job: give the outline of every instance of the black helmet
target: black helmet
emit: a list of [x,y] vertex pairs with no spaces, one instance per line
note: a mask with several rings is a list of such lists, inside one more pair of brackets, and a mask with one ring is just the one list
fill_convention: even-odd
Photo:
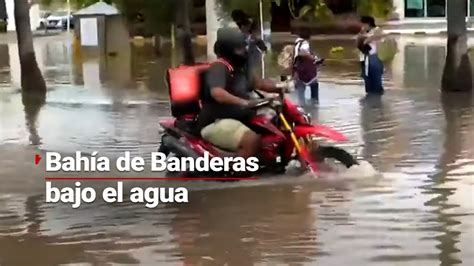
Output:
[[217,56],[225,59],[229,61],[233,65],[237,67],[241,66],[246,63],[248,56],[235,53],[236,49],[246,48],[247,45],[245,36],[239,29],[235,28],[220,28],[217,32],[217,40],[214,46],[214,51]]

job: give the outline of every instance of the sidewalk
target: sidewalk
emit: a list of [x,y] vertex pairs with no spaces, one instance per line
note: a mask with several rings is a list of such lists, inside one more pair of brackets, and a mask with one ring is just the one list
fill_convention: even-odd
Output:
[[[47,33],[43,31],[34,31],[33,34],[33,38],[53,37],[57,36],[60,37],[67,36],[66,32],[58,31],[48,31]],[[16,32],[9,32],[5,33],[0,33],[0,43],[3,43],[16,42]]]

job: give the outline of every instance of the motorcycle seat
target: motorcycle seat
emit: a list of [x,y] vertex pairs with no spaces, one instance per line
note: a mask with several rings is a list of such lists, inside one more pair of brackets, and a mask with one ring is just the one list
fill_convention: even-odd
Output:
[[211,144],[213,148],[217,151],[222,154],[231,155],[236,155],[235,152],[228,150],[222,148]]
[[181,130],[194,136],[199,136],[199,132],[196,132],[197,124],[197,123],[196,119],[177,119],[175,123],[175,127]]

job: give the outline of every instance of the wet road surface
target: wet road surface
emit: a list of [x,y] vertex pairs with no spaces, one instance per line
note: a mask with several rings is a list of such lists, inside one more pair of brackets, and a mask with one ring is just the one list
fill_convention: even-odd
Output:
[[[81,58],[61,36],[36,41],[37,58],[50,87],[43,106],[24,100],[18,88],[19,74],[15,43],[0,43],[0,265],[58,265],[84,263],[92,265],[130,264],[153,265],[304,265],[472,265],[474,261],[474,108],[472,96],[439,94],[439,81],[445,56],[444,40],[400,37],[398,54],[386,68],[386,94],[381,101],[372,99],[364,100],[356,55],[351,52],[352,41],[317,40],[315,45],[323,56],[328,56],[330,47],[339,46],[346,48],[342,57],[328,61],[322,73],[319,106],[308,107],[314,120],[342,131],[351,141],[343,146],[362,160],[368,161],[380,172],[380,176],[360,179],[357,175],[313,180],[310,176],[270,178],[266,180],[231,183],[196,182],[176,183],[127,182],[126,186],[184,186],[190,189],[189,204],[160,204],[155,210],[129,203],[109,205],[99,202],[73,210],[67,205],[44,203],[44,168],[33,165],[33,157],[37,152],[54,151],[70,154],[78,150],[88,153],[95,151],[113,157],[127,151],[146,157],[157,148],[158,140],[158,118],[170,115],[163,80],[165,67],[174,62],[173,54],[164,48],[166,57],[155,58],[150,47],[136,47],[105,60]],[[266,67],[267,76],[276,76],[276,68],[269,55]],[[98,187],[115,184],[101,182],[87,184]],[[196,47],[202,57],[205,47]],[[279,50],[282,45],[275,44],[273,50]]]

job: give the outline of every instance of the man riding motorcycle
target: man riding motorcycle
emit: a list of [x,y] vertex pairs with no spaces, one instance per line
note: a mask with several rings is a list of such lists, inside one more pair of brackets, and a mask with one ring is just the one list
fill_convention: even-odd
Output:
[[271,93],[279,93],[290,89],[289,83],[278,83],[258,77],[249,71],[245,36],[240,30],[233,28],[223,28],[218,30],[214,51],[219,59],[212,63],[206,74],[205,85],[201,96],[202,108],[198,116],[198,125],[202,138],[210,142],[215,146],[245,158],[255,156],[258,152],[261,145],[261,137],[250,129],[247,125],[256,112],[250,108],[256,99],[253,93],[255,89]]

